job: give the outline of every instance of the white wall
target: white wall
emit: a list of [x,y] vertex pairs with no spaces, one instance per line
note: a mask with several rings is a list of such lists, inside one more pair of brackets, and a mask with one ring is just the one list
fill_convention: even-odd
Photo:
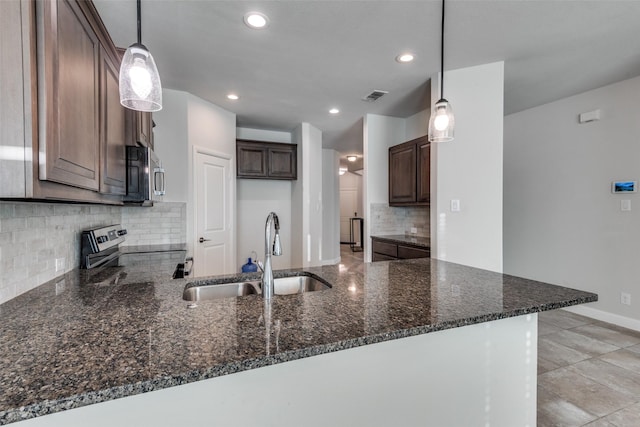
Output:
[[322,149],[322,240],[323,244],[322,251],[322,264],[337,264],[340,260],[340,211],[339,207],[340,201],[340,177],[338,173],[340,160],[340,156],[337,151],[328,149]]
[[[640,251],[640,199],[637,193],[623,195],[611,194],[611,182],[618,179],[640,180],[640,105],[638,101],[640,78],[635,78],[505,117],[504,200],[504,256],[505,272],[597,293],[600,301],[588,305],[601,313],[587,310],[584,314],[640,330],[640,283],[637,264]],[[601,109],[601,121],[578,124],[578,114]],[[632,200],[632,211],[622,213],[620,205],[622,199]],[[631,306],[620,304],[620,292],[631,293]]]
[[417,113],[412,116],[406,118],[405,127],[405,140],[407,141],[424,136],[428,134],[428,127],[430,115],[430,107],[424,110]]
[[292,212],[291,221],[291,236],[298,236],[291,241],[291,261],[292,267],[302,267],[304,255],[303,252],[303,241],[302,237],[304,232],[303,227],[303,209],[302,211],[304,187],[303,182],[304,175],[302,174],[303,166],[303,156],[305,152],[302,142],[303,136],[302,125],[298,125],[292,132],[292,142],[298,144],[297,155],[297,162],[298,180],[291,182],[291,208]]
[[[431,187],[432,191],[431,214],[431,257],[499,272],[502,271],[502,195],[503,131],[503,100],[504,66],[503,61],[479,66],[445,72],[446,86],[445,97],[451,102],[456,120],[455,138],[452,142],[432,144],[432,174]],[[453,198],[460,200],[461,212],[450,212],[450,202]],[[433,84],[432,103],[439,99],[439,85]],[[544,129],[538,129],[539,137],[544,133]],[[439,80],[435,76],[432,81]]]
[[163,109],[153,114],[153,118],[156,123],[154,131],[154,150],[162,162],[166,176],[166,194],[162,200],[168,202],[187,202],[189,176],[188,172],[188,104],[190,95],[185,92],[167,89],[163,89]]
[[375,203],[388,203],[388,148],[392,146],[406,141],[406,119],[371,114],[367,114],[363,121],[363,155],[364,159],[363,192],[363,201],[365,256],[365,261],[371,262],[371,254],[370,239],[371,233],[371,215],[370,204]]
[[298,144],[298,180],[292,184],[292,232],[295,237],[292,246],[294,250],[298,249],[293,255],[292,266],[303,267],[318,266],[322,264],[322,175],[322,132],[308,123],[301,123],[294,131],[292,137]]
[[238,127],[236,130],[236,138],[241,139],[273,142],[286,143],[292,143],[292,136],[291,132],[260,129],[250,128],[246,128]]
[[[291,240],[292,232],[292,222],[291,193],[292,181],[248,179],[237,179],[237,253],[238,272],[253,250],[256,252],[259,260],[264,260],[265,250],[264,246],[265,224],[268,214],[273,211],[278,215],[280,226],[280,235],[283,252],[281,256],[272,256],[272,264],[274,269],[283,269],[292,267],[291,259],[294,251]],[[237,127],[236,132],[236,138],[262,141],[291,143],[291,133],[287,132],[245,128]]]

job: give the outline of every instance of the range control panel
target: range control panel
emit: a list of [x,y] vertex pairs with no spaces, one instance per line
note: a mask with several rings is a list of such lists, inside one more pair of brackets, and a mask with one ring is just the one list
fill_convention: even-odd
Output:
[[110,248],[116,246],[125,240],[126,233],[128,231],[118,224],[85,231],[83,233],[83,245],[90,245],[90,252],[94,253],[98,253]]

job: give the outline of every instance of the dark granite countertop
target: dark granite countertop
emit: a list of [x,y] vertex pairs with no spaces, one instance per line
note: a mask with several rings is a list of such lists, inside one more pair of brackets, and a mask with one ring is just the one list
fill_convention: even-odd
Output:
[[430,249],[430,238],[426,237],[407,235],[375,235],[370,238],[397,244],[406,244],[426,249]]
[[[102,274],[73,271],[0,305],[0,425],[49,413],[296,359],[414,335],[594,301],[598,295],[430,259],[366,263],[362,272],[340,271],[339,265],[305,269],[332,284],[332,289],[296,295],[275,296],[268,308],[258,295],[201,302],[191,310],[181,298],[187,279],[174,280],[154,272],[129,271],[126,266],[109,268]],[[231,279],[260,277],[254,273],[213,279],[216,283]],[[273,272],[276,277],[295,274],[296,269]]]

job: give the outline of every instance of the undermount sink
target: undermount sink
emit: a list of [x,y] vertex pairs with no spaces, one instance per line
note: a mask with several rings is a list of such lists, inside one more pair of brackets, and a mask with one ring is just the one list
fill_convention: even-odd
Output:
[[[183,293],[183,299],[191,302],[234,297],[258,294],[262,293],[260,280],[229,283],[215,284],[205,284],[198,286],[186,287]],[[285,295],[300,294],[308,292],[330,289],[331,285],[311,276],[301,275],[274,279],[274,291],[275,295]]]

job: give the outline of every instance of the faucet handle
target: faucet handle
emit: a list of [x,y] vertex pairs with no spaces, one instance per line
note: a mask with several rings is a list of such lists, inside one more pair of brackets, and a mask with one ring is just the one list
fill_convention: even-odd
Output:
[[264,266],[262,262],[263,261],[256,260],[256,263],[259,268],[263,273],[264,271]]

